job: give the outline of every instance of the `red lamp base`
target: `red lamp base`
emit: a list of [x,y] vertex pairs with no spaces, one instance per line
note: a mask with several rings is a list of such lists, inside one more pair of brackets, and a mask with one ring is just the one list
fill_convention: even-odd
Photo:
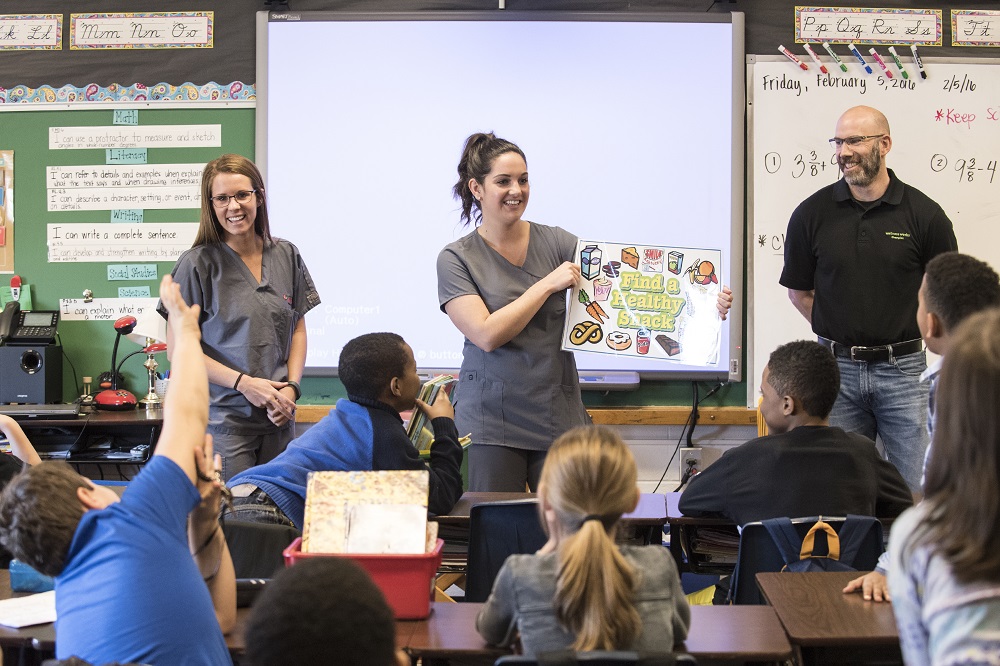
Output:
[[137,404],[137,398],[130,392],[123,389],[113,390],[107,389],[97,393],[94,399],[94,403],[98,409],[117,411],[123,411],[135,409]]

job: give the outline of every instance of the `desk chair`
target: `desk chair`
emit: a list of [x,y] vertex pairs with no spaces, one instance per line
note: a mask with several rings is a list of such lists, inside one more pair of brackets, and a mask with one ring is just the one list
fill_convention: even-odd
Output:
[[283,550],[302,534],[292,526],[258,523],[227,519],[222,523],[223,530],[233,562],[237,579],[269,579],[284,567]]
[[567,651],[542,654],[535,657],[516,655],[503,656],[497,659],[494,666],[570,666],[578,664],[584,666],[660,666],[693,665],[697,663],[691,655],[680,653],[637,652],[629,651],[600,651],[578,652]]
[[495,579],[508,555],[533,553],[546,544],[547,537],[540,523],[537,499],[485,503],[474,505],[470,511],[468,562],[465,596],[465,602],[484,602],[488,597]]
[[[731,585],[730,598],[733,603],[761,605],[765,603],[756,583],[755,574],[762,572],[780,572],[786,563],[763,522],[758,521],[743,525],[736,567]],[[841,561],[860,571],[873,570],[884,549],[882,525],[877,519],[865,517],[860,546],[852,561],[842,556]],[[828,517],[815,516],[791,519],[800,540],[804,537],[820,518],[840,534],[845,517]],[[827,552],[817,545],[815,552]]]

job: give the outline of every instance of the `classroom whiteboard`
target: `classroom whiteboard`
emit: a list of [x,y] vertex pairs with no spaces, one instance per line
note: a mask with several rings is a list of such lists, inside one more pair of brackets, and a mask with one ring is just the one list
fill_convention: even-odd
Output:
[[[272,233],[298,244],[324,302],[306,316],[309,338],[307,367],[312,372],[335,369],[343,343],[364,332],[389,330],[400,333],[413,347],[420,370],[457,370],[462,360],[463,337],[437,305],[436,258],[446,244],[472,231],[458,225],[459,211],[451,192],[465,138],[475,131],[491,131],[520,145],[526,153],[532,186],[525,219],[563,228],[581,238],[632,245],[710,248],[722,252],[719,279],[740,294],[743,256],[744,55],[742,14],[495,12],[343,13],[339,12],[273,12],[258,23],[258,162],[265,166]],[[716,363],[709,367],[663,359],[576,353],[580,371],[638,371],[643,377],[738,380],[742,375],[741,311],[737,308],[722,326],[722,348]]]
[[833,151],[827,140],[833,136],[837,119],[849,107],[861,104],[876,107],[887,116],[894,144],[886,162],[899,178],[938,201],[954,224],[960,250],[1000,268],[1000,67],[995,60],[949,59],[924,59],[929,78],[921,81],[909,58],[903,60],[910,79],[888,79],[878,71],[869,76],[844,56],[850,72],[842,73],[829,63],[830,76],[822,75],[810,61],[810,71],[802,71],[784,58],[749,56],[747,69],[749,138],[748,169],[750,199],[747,249],[748,281],[751,285],[748,325],[750,349],[747,398],[749,407],[755,407],[761,373],[771,351],[785,341],[815,338],[806,320],[791,306],[786,289],[777,283],[783,266],[783,241],[789,217],[796,206],[810,194],[840,178]]

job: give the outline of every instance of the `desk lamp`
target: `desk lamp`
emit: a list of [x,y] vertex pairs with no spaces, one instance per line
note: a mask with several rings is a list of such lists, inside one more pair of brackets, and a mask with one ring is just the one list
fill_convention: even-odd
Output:
[[135,396],[127,390],[118,388],[118,372],[116,364],[118,347],[121,337],[132,332],[137,324],[137,320],[134,316],[126,315],[116,320],[114,326],[117,333],[113,348],[111,369],[112,373],[112,383],[111,388],[100,391],[95,397],[95,406],[100,409],[120,411],[134,409],[137,403]]
[[161,408],[164,396],[157,395],[156,389],[157,369],[159,365],[155,357],[156,355],[167,351],[166,337],[166,320],[151,308],[147,309],[137,316],[138,322],[134,330],[125,336],[143,348],[135,353],[144,353],[147,357],[143,365],[147,369],[148,377],[147,394],[138,402],[150,410]]

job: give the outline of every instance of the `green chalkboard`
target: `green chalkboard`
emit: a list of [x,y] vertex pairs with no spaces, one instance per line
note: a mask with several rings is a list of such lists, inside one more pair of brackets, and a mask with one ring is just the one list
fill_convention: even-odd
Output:
[[[47,210],[46,166],[105,164],[105,149],[49,150],[49,127],[112,126],[114,110],[29,111],[0,112],[0,150],[14,150],[15,272],[31,285],[34,309],[57,309],[62,298],[79,298],[85,288],[91,290],[95,298],[117,298],[119,286],[149,287],[151,295],[157,295],[159,277],[170,271],[174,262],[157,262],[157,279],[122,282],[108,279],[108,263],[48,262],[46,229],[48,224],[109,223],[110,214],[108,210],[51,212]],[[147,148],[148,164],[204,163],[227,151],[254,157],[254,109],[241,108],[173,109],[160,107],[138,111],[138,125],[222,125],[222,146],[210,148]],[[64,321],[59,329],[65,354],[63,399],[68,401],[80,394],[83,375],[95,377],[110,367],[110,356],[115,337],[112,321]],[[591,406],[670,405],[691,404],[691,382],[671,381],[667,382],[644,382],[638,391],[606,394],[586,392],[584,401]],[[303,381],[304,403],[331,403],[346,394],[338,379],[311,376]],[[199,209],[144,210],[143,223],[198,222]],[[141,354],[129,360],[123,368],[128,388],[140,396],[144,394],[146,377]],[[712,405],[745,405],[746,385],[742,383],[725,388],[708,402]],[[134,342],[122,340],[118,359],[139,348]],[[273,231],[281,236],[280,220]],[[160,363],[169,367],[164,357]],[[709,387],[703,384],[702,393]]]
[[[49,150],[49,131],[50,127],[113,126],[115,110],[111,110],[7,111],[0,113],[0,150],[14,150],[14,272],[30,285],[34,309],[57,309],[62,298],[79,298],[85,288],[91,290],[95,298],[118,298],[120,287],[149,287],[152,297],[158,294],[159,277],[171,270],[173,262],[155,262],[157,278],[124,281],[108,280],[108,265],[133,262],[49,262],[47,247],[47,224],[109,224],[111,215],[108,210],[49,212],[45,167],[68,165],[97,165],[106,163],[105,149]],[[221,147],[147,148],[147,163],[152,164],[205,163],[225,152],[234,152],[253,157],[254,110],[249,108],[172,109],[161,106],[138,110],[138,125],[221,125]],[[112,321],[63,321],[58,328],[65,352],[63,398],[67,402],[80,394],[83,375],[96,377],[110,368],[115,333]],[[198,207],[166,210],[144,209],[143,223],[197,222],[200,214]],[[142,355],[136,355],[123,368],[128,388],[141,397],[145,394],[146,378]],[[121,341],[118,359],[139,347],[128,339]],[[0,284],[7,284],[8,275],[0,276]]]

